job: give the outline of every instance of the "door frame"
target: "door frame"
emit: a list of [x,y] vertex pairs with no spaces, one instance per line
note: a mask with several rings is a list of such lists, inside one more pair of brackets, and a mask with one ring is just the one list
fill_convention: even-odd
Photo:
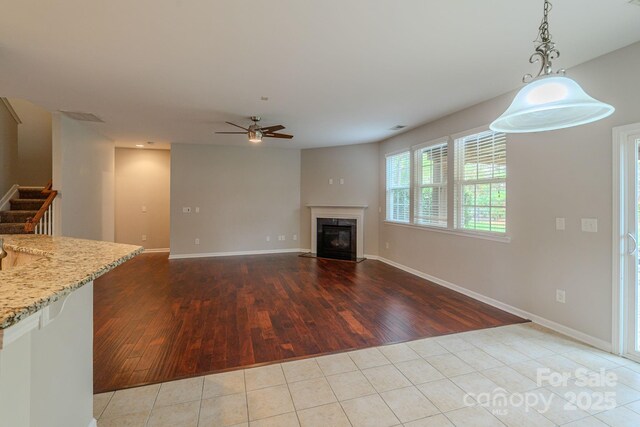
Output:
[[629,216],[628,217],[627,194],[631,190],[628,185],[630,179],[635,177],[635,166],[626,152],[629,148],[629,137],[640,133],[640,123],[630,124],[630,125],[615,127],[612,133],[613,145],[612,158],[613,162],[612,197],[613,206],[612,215],[612,293],[612,352],[621,355],[627,355],[627,339],[629,332],[626,327],[625,316],[629,316],[626,304],[628,289],[627,283],[628,277],[628,266],[631,258],[628,253],[628,240],[627,235]]

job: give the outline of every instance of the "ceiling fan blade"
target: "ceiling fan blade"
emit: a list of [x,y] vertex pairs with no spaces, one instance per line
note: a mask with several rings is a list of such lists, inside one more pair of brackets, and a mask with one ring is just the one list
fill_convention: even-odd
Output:
[[285,129],[285,127],[281,125],[275,125],[273,126],[272,126],[261,128],[261,131],[264,133],[270,133],[277,132],[277,131]]
[[246,132],[214,132],[217,134],[246,134]]
[[272,133],[268,134],[265,134],[264,137],[275,138],[288,139],[292,139],[293,137],[293,135],[284,134],[278,133]]
[[248,129],[233,123],[226,121],[225,123],[229,124],[233,126],[237,127],[246,131],[248,131]]

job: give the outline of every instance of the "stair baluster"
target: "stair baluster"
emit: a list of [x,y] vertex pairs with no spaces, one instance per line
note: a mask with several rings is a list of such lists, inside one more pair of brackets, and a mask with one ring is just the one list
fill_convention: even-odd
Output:
[[53,215],[55,199],[57,195],[57,191],[51,189],[51,181],[41,193],[48,195],[42,206],[35,216],[27,221],[24,228],[27,233],[41,234],[50,235],[54,235]]

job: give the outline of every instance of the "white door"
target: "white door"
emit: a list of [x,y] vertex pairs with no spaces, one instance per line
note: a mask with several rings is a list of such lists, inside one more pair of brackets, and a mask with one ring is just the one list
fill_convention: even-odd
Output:
[[617,254],[618,266],[614,265],[614,269],[619,268],[620,277],[614,300],[614,315],[617,313],[617,319],[614,317],[614,334],[618,334],[618,343],[614,335],[614,345],[616,350],[631,359],[640,361],[640,298],[638,237],[640,214],[640,166],[639,162],[640,138],[640,125],[626,126],[623,131],[617,134],[617,151],[614,149],[614,156],[619,155],[617,175],[618,183],[617,192],[619,196],[618,209],[614,208],[614,225],[618,219],[617,232],[617,244],[614,248],[614,255]]
[[627,253],[629,260],[627,269],[628,273],[627,282],[627,325],[625,328],[627,332],[626,351],[627,356],[640,361],[640,314],[639,285],[638,264],[639,260],[638,255],[638,222],[640,217],[639,212],[639,188],[640,180],[638,159],[639,159],[638,151],[640,147],[640,135],[630,135],[628,139],[629,160],[633,162],[631,167],[633,180],[628,187],[628,199],[626,205],[628,221],[627,249]]

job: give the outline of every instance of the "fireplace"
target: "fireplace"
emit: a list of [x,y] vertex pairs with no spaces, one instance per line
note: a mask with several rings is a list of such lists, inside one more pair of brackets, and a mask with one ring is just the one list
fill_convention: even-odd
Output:
[[[319,204],[309,204],[306,206],[310,209],[311,243],[309,248],[311,256],[327,256],[325,251],[325,255],[321,255],[322,251],[321,247],[323,237],[321,231],[320,220],[329,220],[328,226],[353,226],[353,232],[349,237],[352,251],[355,251],[355,260],[358,262],[365,259],[364,250],[364,237],[365,211],[368,205],[341,205]],[[350,250],[348,257],[345,254],[346,251],[339,250],[340,259],[354,259]],[[346,236],[343,232],[342,238],[338,242],[337,246],[340,247],[345,245]]]
[[317,218],[317,256],[327,258],[350,260],[357,260],[357,219],[327,218]]

